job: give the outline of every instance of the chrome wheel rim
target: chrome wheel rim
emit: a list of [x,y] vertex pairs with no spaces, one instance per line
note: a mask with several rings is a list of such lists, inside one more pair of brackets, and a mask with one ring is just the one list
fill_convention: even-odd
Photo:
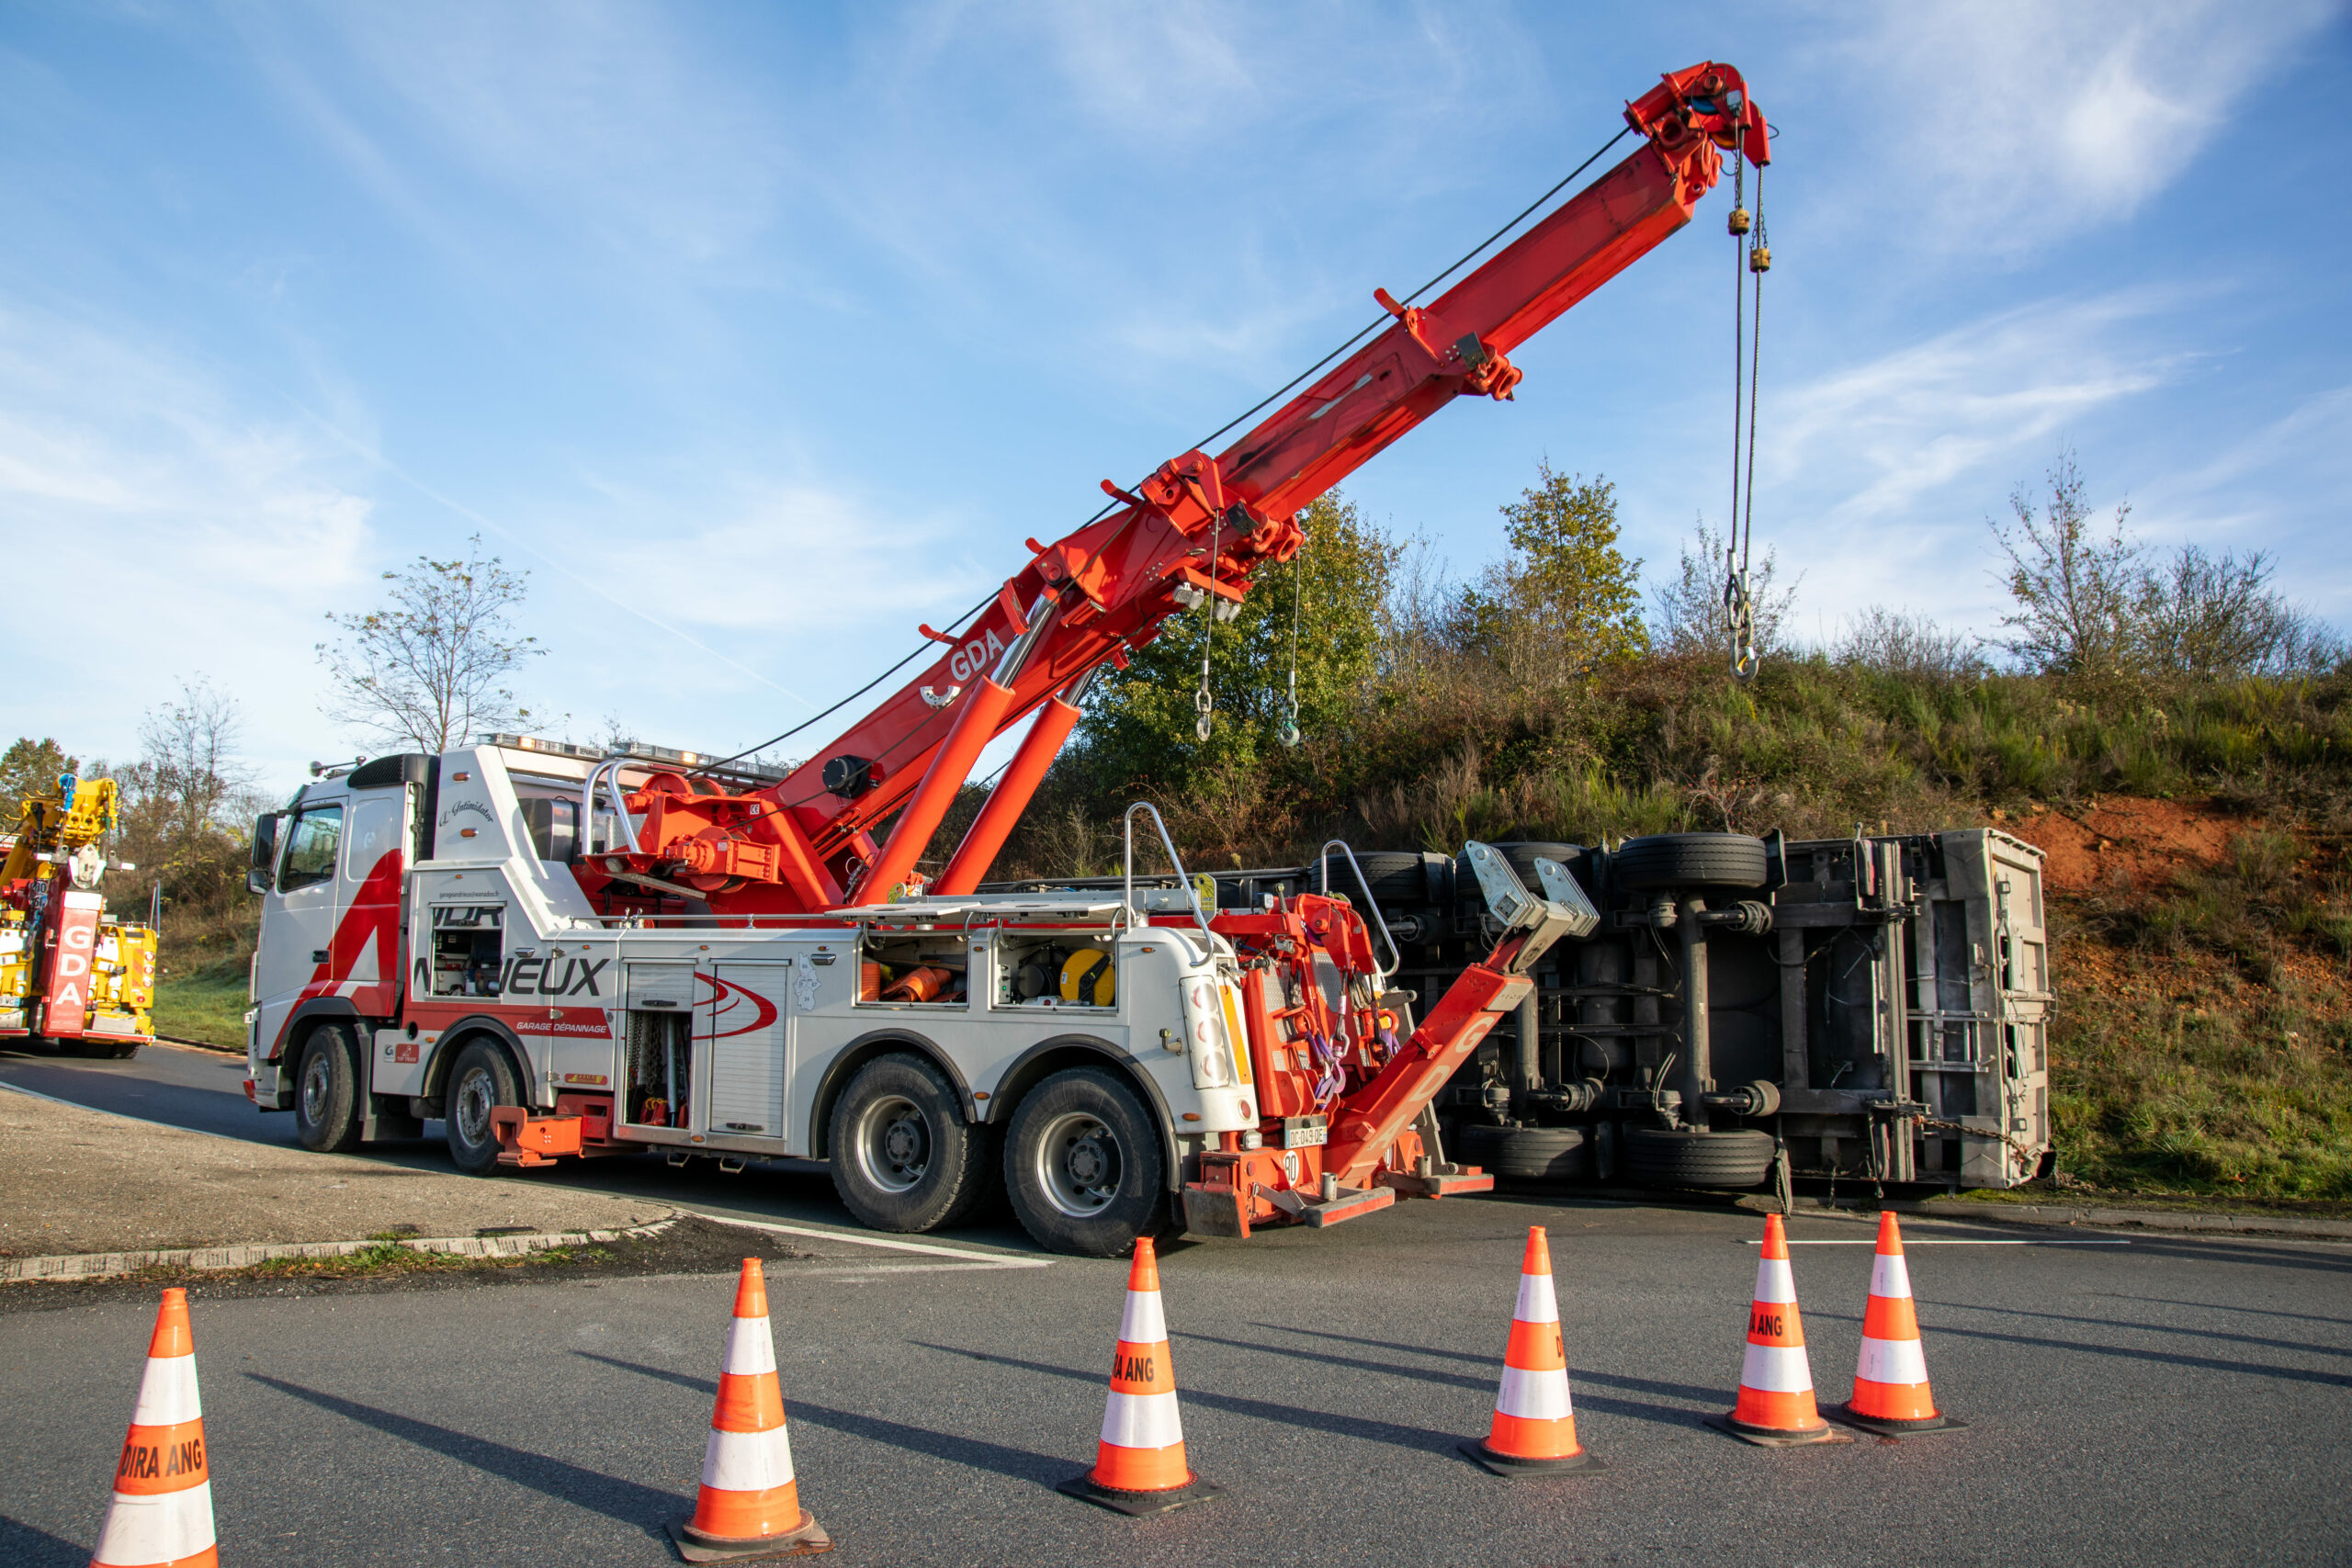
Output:
[[874,1186],[892,1194],[905,1194],[919,1186],[927,1173],[933,1149],[933,1132],[923,1111],[904,1097],[891,1096],[877,1100],[863,1113],[854,1141],[855,1156],[862,1174]]
[[302,1070],[300,1098],[303,1118],[309,1124],[317,1125],[322,1122],[331,1092],[331,1068],[326,1049],[311,1052]]
[[472,1145],[480,1145],[491,1138],[491,1114],[495,1102],[491,1072],[479,1066],[463,1076],[452,1099],[451,1116],[462,1141]]
[[1065,1216],[1079,1219],[1095,1218],[1117,1197],[1124,1172],[1124,1151],[1114,1132],[1098,1118],[1084,1112],[1066,1112],[1048,1122],[1040,1132],[1035,1147],[1035,1179],[1050,1203]]

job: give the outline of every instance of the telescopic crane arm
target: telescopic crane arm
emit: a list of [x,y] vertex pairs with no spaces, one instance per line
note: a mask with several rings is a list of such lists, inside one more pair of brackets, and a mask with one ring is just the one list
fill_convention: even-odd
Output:
[[[1221,453],[1184,452],[1130,491],[1103,481],[1119,508],[1048,546],[1028,541],[1033,558],[961,633],[922,632],[945,647],[928,667],[779,783],[752,794],[709,793],[678,773],[656,774],[629,801],[643,816],[635,849],[604,857],[623,897],[646,879],[695,891],[720,916],[800,912],[884,901],[905,880],[987,743],[1031,712],[1045,709],[933,891],[968,892],[979,880],[1078,717],[1078,703],[1092,672],[1154,639],[1170,618],[1208,598],[1237,607],[1261,565],[1293,558],[1305,539],[1295,514],[1449,401],[1472,393],[1507,400],[1521,378],[1509,353],[1686,223],[1720,173],[1722,149],[1769,162],[1769,130],[1736,69],[1710,62],[1668,74],[1624,112],[1642,146],[1429,304],[1411,306],[1375,290],[1393,322]],[[873,836],[897,813],[887,840]]]

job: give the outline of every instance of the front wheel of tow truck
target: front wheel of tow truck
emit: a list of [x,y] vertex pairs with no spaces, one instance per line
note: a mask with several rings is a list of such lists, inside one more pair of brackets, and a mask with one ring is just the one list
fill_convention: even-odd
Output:
[[356,1146],[360,1132],[359,1101],[359,1051],[356,1032],[345,1024],[325,1024],[311,1030],[304,1041],[296,1072],[295,1122],[300,1143],[314,1152],[345,1152]]
[[1162,1152],[1158,1130],[1135,1093],[1105,1070],[1075,1067],[1048,1077],[1021,1101],[1007,1133],[1006,1187],[1016,1214],[1032,1235],[1050,1251],[1075,1256],[1114,1257],[1126,1254],[1137,1235],[1157,1230],[1167,1209]]
[[505,1054],[491,1041],[478,1039],[464,1047],[450,1073],[445,1094],[447,1140],[452,1159],[460,1171],[485,1176],[496,1168],[499,1151],[492,1113],[498,1108],[520,1105],[519,1089],[513,1067]]
[[965,1220],[988,1195],[993,1171],[991,1131],[965,1121],[956,1091],[936,1066],[909,1053],[879,1056],[858,1070],[836,1103],[831,1121],[829,1156],[833,1185],[845,1206],[864,1224],[875,1229],[922,1233]]

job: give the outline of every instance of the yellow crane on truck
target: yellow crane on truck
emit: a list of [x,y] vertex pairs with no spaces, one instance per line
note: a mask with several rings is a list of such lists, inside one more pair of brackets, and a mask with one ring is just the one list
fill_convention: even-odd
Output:
[[130,1057],[154,1036],[151,1018],[157,974],[157,934],[151,926],[108,919],[99,886],[109,863],[100,844],[116,824],[118,794],[113,779],[83,779],[62,773],[53,788],[21,801],[17,833],[0,842],[7,852],[0,866],[0,1038],[28,1038],[35,1046],[83,1056]]

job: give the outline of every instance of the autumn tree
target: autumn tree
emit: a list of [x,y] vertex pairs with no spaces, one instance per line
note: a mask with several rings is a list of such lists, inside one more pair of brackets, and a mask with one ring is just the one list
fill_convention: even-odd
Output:
[[0,755],[0,831],[13,830],[21,801],[28,795],[43,794],[54,786],[60,774],[74,771],[75,764],[53,739],[19,738]]
[[[1309,736],[1345,725],[1368,696],[1377,660],[1379,616],[1396,549],[1389,540],[1335,492],[1312,502],[1299,516],[1307,541],[1295,561],[1261,566],[1235,620],[1216,623],[1197,609],[1165,622],[1157,639],[1136,651],[1126,670],[1105,669],[1087,705],[1076,760],[1105,791],[1119,792],[1138,782],[1172,790],[1215,768],[1252,762],[1280,750],[1291,716],[1291,679],[1295,659],[1297,728]],[[1208,642],[1208,684],[1214,702],[1210,739],[1197,739],[1195,694],[1201,687],[1204,638]]]
[[1501,508],[1510,553],[1505,560],[1488,568],[1458,599],[1450,618],[1449,639],[1462,651],[1486,655],[1514,678],[1527,684],[1556,684],[1577,681],[1644,652],[1649,641],[1641,615],[1638,560],[1629,560],[1621,550],[1614,485],[1604,479],[1555,473],[1547,463],[1540,464],[1538,483]]

